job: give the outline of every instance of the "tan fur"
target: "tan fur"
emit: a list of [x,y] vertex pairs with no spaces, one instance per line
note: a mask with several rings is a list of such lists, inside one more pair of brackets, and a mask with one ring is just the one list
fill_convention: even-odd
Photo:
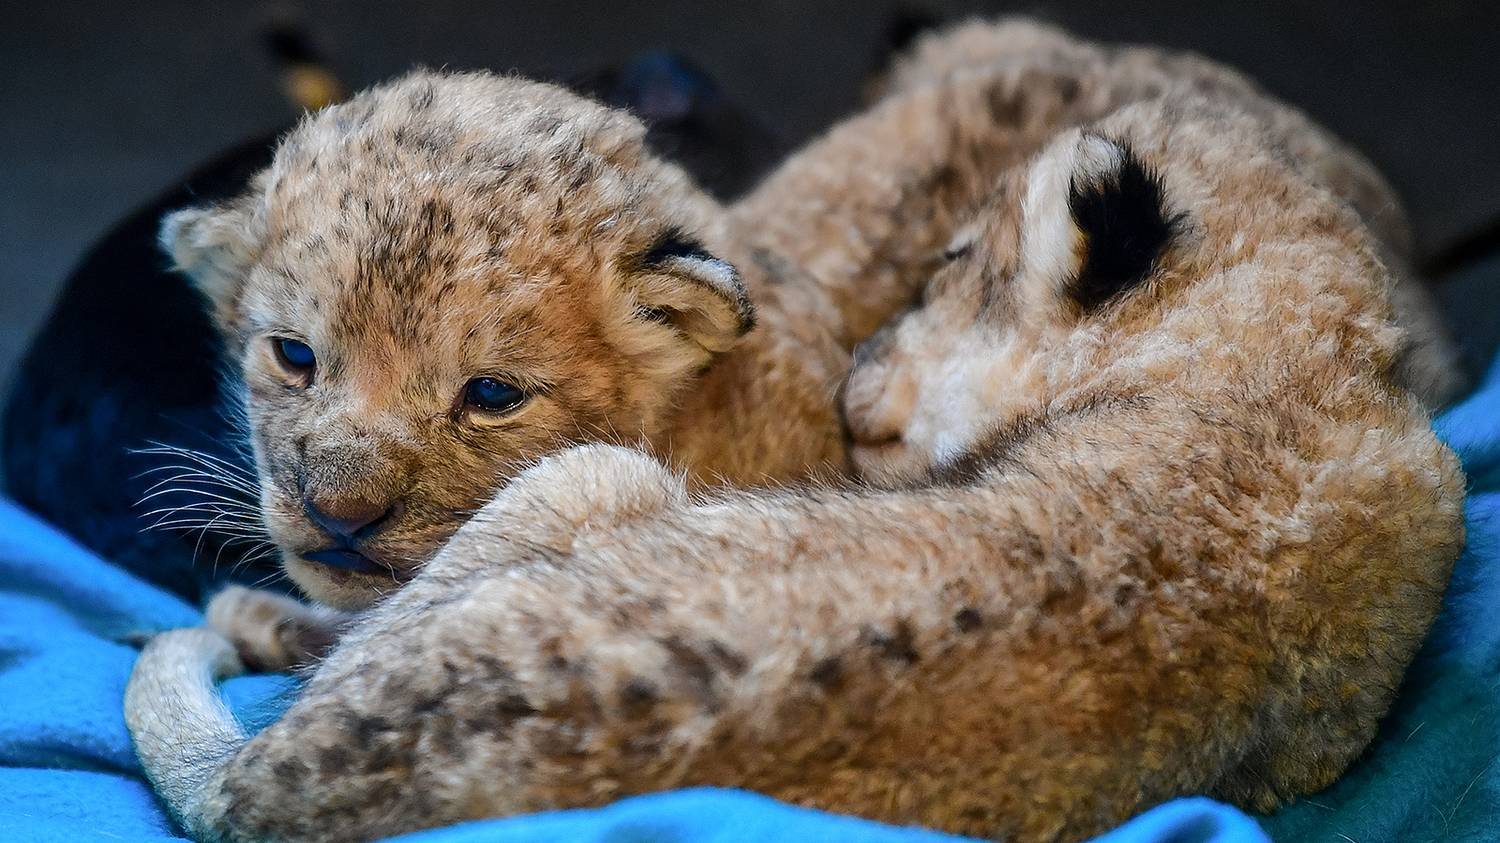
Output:
[[[1020,66],[894,96],[810,146],[737,206],[723,210],[643,147],[639,122],[544,84],[474,75],[415,74],[310,117],[282,143],[275,162],[249,193],[219,207],[181,211],[164,225],[163,242],[211,301],[244,381],[265,523],[293,579],[315,599],[354,609],[399,585],[506,479],[545,453],[579,441],[641,442],[703,483],[776,483],[844,469],[845,455],[832,395],[849,364],[848,349],[909,300],[962,213],[977,204],[996,172],[1023,159],[1061,121],[1086,118]],[[401,511],[358,549],[391,570],[384,577],[347,573],[307,562],[302,555],[329,541],[304,514],[303,496],[333,511],[363,502],[399,503]],[[645,272],[635,264],[654,239],[675,228],[736,268],[757,308],[758,327],[730,348],[750,312],[733,279],[717,290],[703,281],[712,271]],[[493,375],[528,388],[533,398],[517,412],[497,419],[464,411],[455,401],[469,377]],[[271,348],[274,336],[304,340],[318,352],[319,370],[309,385],[279,365]],[[661,326],[637,315],[638,306],[671,312],[674,325]]]
[[[506,479],[538,457],[570,442],[638,442],[706,483],[774,483],[841,471],[847,462],[830,396],[849,365],[848,350],[909,301],[963,214],[985,196],[996,174],[1021,162],[1056,132],[1169,89],[1187,89],[1239,104],[1263,118],[1289,153],[1375,224],[1398,272],[1410,242],[1404,218],[1387,186],[1362,158],[1234,73],[1193,56],[1081,44],[1044,27],[971,23],[923,41],[891,70],[883,101],[811,145],[734,208],[720,209],[677,170],[645,152],[640,123],[547,85],[481,76],[418,73],[312,116],[284,141],[273,165],[244,196],[217,208],[185,210],[167,219],[162,239],[213,304],[243,377],[266,526],[292,578],[315,599],[356,609],[402,583]],[[389,571],[375,576],[330,569],[302,557],[330,542],[305,516],[303,497],[333,511],[375,501],[398,510],[357,548]],[[1454,394],[1453,355],[1420,285],[1401,281],[1396,296],[1414,336],[1406,381],[1434,403]],[[732,278],[722,290],[703,284],[704,270],[645,274],[632,263],[655,236],[679,229],[734,266],[758,312],[759,327],[731,348],[750,307]],[[496,375],[533,393],[519,412],[496,418],[465,411],[455,400],[470,377]],[[304,338],[319,352],[320,371],[311,389],[296,389],[273,359],[270,336]],[[674,312],[676,331],[636,318],[640,304]]]
[[[1049,123],[1046,148],[1003,175],[916,307],[863,348],[843,396],[858,466],[883,486],[695,493],[679,474],[638,451],[596,445],[560,451],[509,481],[407,585],[368,611],[326,658],[287,715],[193,783],[174,780],[168,742],[140,744],[146,766],[192,829],[213,839],[360,839],[469,818],[604,802],[629,793],[694,784],[734,785],[833,810],[1015,840],[1081,839],[1169,796],[1207,792],[1261,809],[1327,785],[1364,748],[1434,614],[1462,537],[1463,478],[1400,369],[1409,341],[1392,305],[1391,244],[1315,144],[1299,140],[1299,120],[1203,62],[1081,45],[1047,29],[995,27],[997,67],[1014,37],[1018,59],[996,79],[1075,69],[1073,101],[1140,74],[1156,91],[1100,100],[1101,117]],[[1071,184],[1106,179],[1132,154],[1159,173],[1175,232],[1144,281],[1097,308],[1082,308],[1065,292],[1091,249],[1065,201]],[[144,654],[126,714],[138,737],[168,693],[180,712],[177,752],[215,743],[223,719],[199,666],[181,651],[214,648],[171,632]],[[901,281],[863,264],[877,294],[867,299],[816,259],[789,255],[815,281],[786,284],[787,294],[826,297],[828,361],[896,303]],[[745,340],[754,382],[774,390],[782,371],[771,365],[808,328],[763,280],[750,288],[775,316]],[[962,85],[968,71],[896,69],[890,99]],[[824,244],[826,203],[802,219],[803,242]],[[868,254],[832,249],[842,267]],[[717,248],[746,262],[728,237]]]
[[[355,609],[402,584],[494,490],[535,458],[572,442],[601,441],[642,443],[702,483],[775,483],[842,471],[847,460],[832,395],[849,364],[848,349],[911,299],[962,215],[980,201],[996,174],[1032,153],[1060,127],[1088,120],[1161,86],[1164,71],[1086,77],[1052,31],[1018,23],[1005,26],[1003,61],[944,79],[905,86],[795,156],[746,200],[723,210],[643,149],[637,121],[541,84],[482,76],[418,73],[312,116],[284,140],[273,164],[244,195],[217,207],[189,209],[167,218],[162,242],[210,300],[240,372],[261,488],[260,513],[290,575],[313,599]],[[758,327],[727,351],[747,313],[737,288],[704,286],[705,270],[643,274],[635,262],[654,237],[677,228],[735,266],[757,310]],[[304,498],[334,513],[376,503],[397,508],[357,549],[386,569],[375,576],[327,568],[303,557],[331,543],[304,512]],[[520,411],[498,418],[464,411],[456,400],[468,378],[491,374],[529,388],[533,397]],[[278,365],[271,344],[280,335],[309,342],[321,364],[311,385]],[[676,330],[635,317],[638,304],[673,312]],[[237,636],[252,662],[277,665]]]

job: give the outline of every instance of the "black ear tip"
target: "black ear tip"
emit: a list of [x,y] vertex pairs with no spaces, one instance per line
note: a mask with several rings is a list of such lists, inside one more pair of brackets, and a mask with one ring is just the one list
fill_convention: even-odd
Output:
[[1110,141],[1120,152],[1119,165],[1096,177],[1082,178],[1075,175],[1069,186],[1068,206],[1074,221],[1086,239],[1084,262],[1068,286],[1071,295],[1084,310],[1094,309],[1147,279],[1177,231],[1179,218],[1168,211],[1165,189],[1160,173],[1141,160],[1128,144]]
[[731,310],[721,322],[721,330],[727,331],[732,329],[737,337],[747,334],[756,327],[755,310],[737,270],[732,264],[714,255],[696,238],[675,227],[660,232],[647,248],[642,251],[636,259],[639,267],[652,270],[664,270],[670,263],[689,270],[687,274],[698,284],[713,291],[719,298],[730,306]]
[[737,327],[737,335],[742,337],[750,333],[756,326],[757,322],[755,309],[747,298],[743,298],[739,303],[739,321]]
[[674,258],[683,258],[701,260],[715,260],[714,256],[706,249],[702,243],[679,229],[674,228],[661,233],[642,254],[640,260],[645,267],[657,267]]

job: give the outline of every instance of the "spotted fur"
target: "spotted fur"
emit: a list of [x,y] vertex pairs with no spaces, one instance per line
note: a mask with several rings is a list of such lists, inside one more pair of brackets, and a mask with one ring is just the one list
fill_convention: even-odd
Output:
[[[1053,120],[1043,138],[997,178],[922,298],[853,369],[841,402],[865,485],[701,491],[662,461],[638,450],[594,444],[557,451],[511,479],[399,590],[358,617],[279,721],[248,740],[223,713],[208,677],[237,669],[223,640],[202,631],[172,632],[147,647],[127,689],[126,716],[146,768],[189,831],[207,840],[364,839],[471,818],[606,802],[629,793],[700,784],[742,786],[805,805],[1017,841],[1082,839],[1172,795],[1210,793],[1261,809],[1327,785],[1366,746],[1433,614],[1462,539],[1462,476],[1400,366],[1411,345],[1406,314],[1394,307],[1384,218],[1362,217],[1360,192],[1327,176],[1366,171],[1237,78],[1198,60],[1095,47],[1043,28],[974,25],[926,40],[887,79],[888,96],[950,90],[975,74],[922,56],[989,56],[1009,81],[1072,70],[1072,85],[1037,89],[1103,110],[1097,117]],[[1101,238],[1081,236],[1071,185],[1113,176],[1131,156],[1160,177],[1163,206],[1182,218],[1141,279],[1102,307],[1082,308],[1068,290]],[[769,266],[785,272],[783,284],[749,287],[758,304],[828,273],[816,202],[801,232],[813,253],[792,253],[795,238],[755,242],[703,241],[747,273]],[[871,289],[821,282],[835,348],[857,339],[880,309],[904,306],[914,290],[874,271]],[[982,113],[1028,120],[988,82]],[[891,190],[944,191],[966,180],[937,174]],[[817,195],[806,158],[783,172]],[[767,307],[793,338],[813,329]],[[1109,86],[1140,80],[1135,97]]]

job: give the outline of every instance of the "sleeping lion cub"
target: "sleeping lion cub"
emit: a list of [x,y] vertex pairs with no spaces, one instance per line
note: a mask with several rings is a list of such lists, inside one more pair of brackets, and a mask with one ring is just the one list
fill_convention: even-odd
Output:
[[[209,630],[167,632],[147,646],[126,693],[127,718],[146,770],[189,831],[208,840],[364,839],[471,818],[605,802],[630,793],[697,784],[742,786],[805,805],[1016,841],[1081,839],[1173,795],[1209,793],[1260,809],[1329,784],[1368,743],[1435,611],[1462,538],[1463,477],[1401,369],[1406,338],[1392,305],[1388,252],[1308,145],[1285,134],[1299,125],[1263,100],[1214,97],[1192,76],[1079,127],[1056,126],[1041,151],[1000,175],[913,307],[860,348],[840,402],[867,485],[694,492],[674,469],[637,450],[594,444],[550,455],[508,482],[407,584],[367,611],[326,657],[282,719],[251,738],[229,717],[209,680],[240,668],[232,646]],[[1116,78],[1158,54],[1100,49],[1047,32],[1052,47],[1018,60],[1036,67],[1064,55],[1084,99],[1097,76]]]

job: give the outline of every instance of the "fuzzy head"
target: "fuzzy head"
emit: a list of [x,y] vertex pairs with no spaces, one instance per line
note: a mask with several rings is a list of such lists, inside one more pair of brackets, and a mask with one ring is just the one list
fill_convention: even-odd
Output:
[[309,116],[283,140],[269,169],[256,177],[243,195],[219,205],[180,210],[163,221],[162,246],[206,298],[241,381],[259,479],[261,515],[291,577],[313,598],[355,609],[406,579],[499,487],[529,463],[563,445],[586,441],[645,441],[661,430],[681,392],[716,354],[729,348],[752,324],[751,309],[735,269],[710,251],[719,211],[679,170],[650,156],[637,120],[548,85],[487,75],[416,73]]
[[1127,145],[1098,132],[1067,132],[1025,169],[1004,176],[973,224],[961,231],[945,253],[946,264],[930,281],[919,302],[860,346],[842,398],[855,467],[866,477],[895,483],[918,478],[965,453],[991,428],[1031,411],[1057,387],[1053,368],[1070,344],[1120,324],[1124,300],[1149,294],[1183,232],[1183,217],[1174,211],[1160,174]]
[[921,302],[858,349],[842,402],[856,469],[873,480],[896,483],[967,476],[965,469],[1003,463],[1001,452],[1032,426],[1120,399],[1196,400],[1218,406],[1294,401],[1321,407],[1372,370],[1401,386],[1397,366],[1408,336],[1392,303],[1392,281],[1368,228],[1264,122],[1206,99],[1184,95],[1128,106],[1086,129],[1064,131],[1027,165],[1003,177],[972,225],[953,242],[946,265],[930,280]]

